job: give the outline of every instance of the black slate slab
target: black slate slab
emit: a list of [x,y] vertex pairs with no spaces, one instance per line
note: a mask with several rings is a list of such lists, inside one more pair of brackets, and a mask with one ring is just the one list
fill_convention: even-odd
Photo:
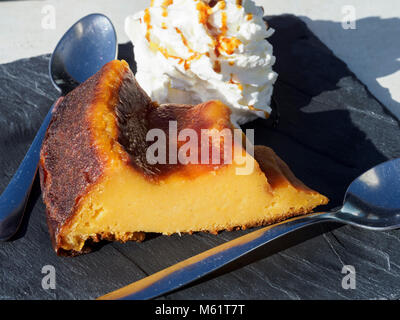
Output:
[[[256,143],[271,146],[291,167],[298,177],[309,185],[330,197],[329,209],[339,205],[348,184],[362,172],[387,159],[400,156],[400,125],[356,78],[341,61],[310,32],[302,21],[292,16],[268,17],[270,25],[278,31],[271,39],[277,59],[275,70],[280,74],[273,96],[281,114],[279,126],[273,129],[268,121],[260,120],[247,124],[244,128],[255,128]],[[166,296],[161,299],[392,299],[400,299],[400,231],[382,232],[370,232],[347,226],[333,225],[317,225],[287,236],[264,247],[200,281]],[[200,234],[167,237],[154,235],[143,243],[106,244],[93,253],[75,258],[59,258],[52,250],[45,220],[44,206],[41,200],[39,186],[36,181],[23,227],[11,242],[0,243],[0,299],[92,299],[240,235],[250,231],[224,232],[218,235]],[[57,96],[47,76],[49,55],[16,61],[0,66],[0,190],[4,189],[24,155],[49,107]],[[354,265],[356,272],[356,290],[346,290],[341,287],[343,265]],[[43,290],[41,284],[43,275],[41,271],[44,265],[53,265],[56,271],[56,290]],[[120,45],[120,56],[128,58],[134,68],[130,44]]]

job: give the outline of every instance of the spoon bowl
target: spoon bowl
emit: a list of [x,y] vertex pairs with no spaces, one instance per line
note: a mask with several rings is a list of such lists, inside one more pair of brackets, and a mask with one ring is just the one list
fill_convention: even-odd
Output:
[[[94,74],[106,63],[116,58],[117,52],[117,40],[115,30],[110,20],[102,14],[91,14],[82,18],[68,30],[58,43],[52,55],[49,66],[50,79],[63,96]],[[0,196],[0,241],[9,240],[16,232],[20,226],[37,170],[42,142],[52,117],[52,111],[57,101],[50,109],[24,158],[16,172],[6,188]]]
[[331,218],[335,220],[373,230],[388,230],[400,227],[400,159],[393,159],[377,166],[369,170],[353,181],[347,189],[343,206],[340,210],[331,214]]
[[116,58],[117,52],[117,39],[115,30],[110,20],[105,16],[101,14],[90,14],[77,22],[66,32],[57,45],[51,58],[49,66],[49,72],[54,86],[60,90],[62,94],[67,93],[94,74],[106,63]]

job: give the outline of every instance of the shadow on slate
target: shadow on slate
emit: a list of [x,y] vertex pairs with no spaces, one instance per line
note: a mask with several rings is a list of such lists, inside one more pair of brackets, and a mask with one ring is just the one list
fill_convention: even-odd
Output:
[[[379,79],[396,73],[400,71],[400,42],[393,37],[390,37],[391,30],[400,30],[400,17],[385,18],[378,16],[369,16],[356,20],[356,30],[343,29],[342,22],[327,21],[325,20],[312,20],[307,17],[301,16],[301,19],[314,30],[318,30],[325,35],[334,34],[336,39],[342,39],[344,45],[341,46],[340,51],[342,56],[357,56],[364,66],[368,66],[368,84],[379,98],[380,101],[387,101],[391,104],[392,110],[396,110],[400,118],[400,101],[396,101],[389,89],[379,83]],[[384,48],[384,50],[380,50],[382,54],[379,60],[378,56],[370,57],[366,56],[368,55],[372,46],[375,48]],[[375,34],[371,38],[369,34]],[[386,59],[381,63],[380,59]]]
[[290,15],[266,17],[269,25],[276,30],[270,41],[273,45],[276,58],[274,69],[279,76],[274,89],[273,99],[280,113],[280,119],[277,128],[264,125],[267,121],[260,119],[247,124],[242,129],[255,128],[255,143],[271,146],[289,165],[299,178],[311,187],[330,197],[329,208],[341,205],[346,188],[352,180],[371,167],[388,159],[400,155],[399,124],[369,93],[342,61],[335,57],[331,51],[312,33],[300,19]]
[[[400,156],[400,135],[399,124],[365,88],[339,59],[311,33],[303,22],[294,16],[285,15],[266,18],[276,32],[270,39],[277,59],[274,69],[279,73],[273,96],[281,114],[278,127],[273,128],[268,120],[260,119],[247,124],[243,128],[255,128],[255,143],[269,145],[287,162],[298,177],[311,187],[327,195],[331,200],[328,208],[340,205],[347,185],[362,172],[387,159]],[[261,248],[203,279],[163,297],[167,299],[350,299],[396,299],[400,298],[400,254],[398,250],[400,235],[398,231],[377,233],[334,224],[313,226],[292,234]],[[198,253],[251,231],[222,232],[218,236],[202,233],[192,235],[152,236],[142,243],[107,244],[90,254],[73,258],[58,258],[52,250],[45,220],[45,208],[42,201],[35,201],[40,194],[39,185],[35,182],[33,198],[29,205],[31,213],[26,215],[23,228],[13,241],[0,244],[0,299],[85,299],[97,297]],[[49,107],[58,96],[47,75],[49,55],[16,61],[0,67],[0,192],[4,189],[23,157]],[[355,265],[357,276],[357,290],[343,290],[341,286],[343,264]],[[40,286],[43,275],[40,271],[44,265],[54,265],[57,273],[57,290],[45,290]],[[119,44],[119,57],[127,60],[132,69],[136,69],[131,43]]]
[[136,63],[133,52],[133,46],[131,42],[126,42],[128,43],[120,44],[118,46],[118,59],[120,60],[124,60],[129,64],[130,68],[134,74],[136,74],[137,68]]

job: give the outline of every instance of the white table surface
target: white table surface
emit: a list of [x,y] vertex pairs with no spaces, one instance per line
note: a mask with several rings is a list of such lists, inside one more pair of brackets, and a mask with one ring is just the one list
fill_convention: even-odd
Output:
[[[347,63],[349,67],[379,100],[385,105],[400,119],[400,0],[300,0],[255,0],[258,4],[264,7],[266,15],[274,15],[286,13],[294,14],[302,18],[313,32],[340,58]],[[126,16],[144,8],[149,4],[150,0],[49,0],[45,1],[0,1],[0,63],[10,62],[19,59],[51,52],[62,35],[74,22],[84,15],[95,12],[102,13],[110,17],[116,28],[119,42],[123,43],[129,41],[123,30],[124,20]],[[355,10],[356,22],[356,29],[343,29],[342,20],[345,15],[342,10],[345,5],[353,6]],[[42,10],[46,10],[49,5],[55,9],[55,29],[44,29],[41,24],[45,15]]]

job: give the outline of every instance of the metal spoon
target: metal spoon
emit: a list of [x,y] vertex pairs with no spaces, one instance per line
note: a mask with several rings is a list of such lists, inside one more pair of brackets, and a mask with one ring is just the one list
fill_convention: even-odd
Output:
[[270,226],[263,228],[204,252],[120,289],[103,296],[97,299],[151,299],[172,291],[198,279],[216,270],[263,245],[282,236],[306,226],[322,222],[340,222],[371,230],[388,230],[400,227],[400,158],[398,158],[381,164],[371,169],[352,182],[345,195],[344,205],[335,211],[318,213],[295,218]]
[[[99,14],[91,14],[79,20],[66,32],[57,45],[52,55],[49,65],[49,73],[53,84],[63,96],[97,72],[106,63],[116,58],[117,52],[117,40],[115,30],[111,22],[106,16]],[[19,228],[37,170],[41,145],[52,116],[52,112],[56,103],[50,109],[28,151],[14,176],[0,197],[0,241],[9,240]]]

